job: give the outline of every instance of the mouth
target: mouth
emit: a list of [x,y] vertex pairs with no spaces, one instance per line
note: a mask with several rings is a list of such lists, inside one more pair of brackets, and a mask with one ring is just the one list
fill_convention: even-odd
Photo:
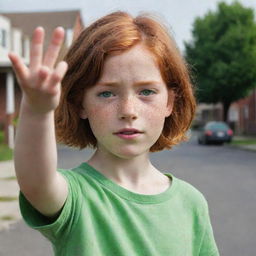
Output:
[[140,134],[142,132],[120,132],[118,133],[114,133],[117,135],[121,134],[126,135]]
[[137,137],[141,134],[143,133],[143,132],[133,128],[129,128],[127,129],[128,128],[117,131],[119,132],[114,133],[114,134],[123,139],[132,139]]
[[142,134],[140,133],[126,134],[122,133],[121,133],[114,134],[120,138],[125,139],[132,139],[136,138]]
[[115,133],[113,134],[119,135],[117,134],[129,135],[138,134],[142,133],[142,132],[136,129],[132,128],[124,128],[126,129],[122,129]]

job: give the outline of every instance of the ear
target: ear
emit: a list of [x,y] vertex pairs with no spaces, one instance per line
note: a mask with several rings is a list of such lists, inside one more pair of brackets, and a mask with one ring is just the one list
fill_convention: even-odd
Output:
[[168,100],[166,109],[166,113],[165,117],[169,117],[171,114],[173,109],[175,98],[175,94],[173,90],[169,89],[168,90]]
[[79,115],[81,119],[87,119],[88,117],[86,113],[86,111],[83,106],[82,109],[80,111]]

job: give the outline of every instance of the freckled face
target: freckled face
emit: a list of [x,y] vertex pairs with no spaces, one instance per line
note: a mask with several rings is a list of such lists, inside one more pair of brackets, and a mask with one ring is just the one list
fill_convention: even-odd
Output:
[[[129,50],[118,55],[114,55],[107,58],[105,62],[102,75],[96,85],[86,91],[83,101],[83,109],[80,114],[81,118],[88,119],[93,133],[97,140],[97,146],[100,150],[124,159],[129,159],[149,152],[150,147],[155,143],[161,134],[165,120],[171,113],[174,99],[173,92],[168,89],[154,60],[153,56],[143,45],[139,44]],[[124,128],[134,128],[142,132],[137,138],[129,139],[123,139],[114,134]]]

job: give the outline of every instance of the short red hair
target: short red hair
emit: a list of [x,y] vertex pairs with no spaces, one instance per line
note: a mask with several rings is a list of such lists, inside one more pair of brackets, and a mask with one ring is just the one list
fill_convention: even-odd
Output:
[[84,30],[75,41],[66,55],[65,60],[68,64],[68,70],[62,82],[62,93],[59,106],[56,110],[55,115],[56,133],[58,142],[82,149],[88,146],[95,148],[97,147],[97,141],[92,131],[88,120],[81,119],[79,114],[82,107],[83,96],[86,89],[94,86],[100,77],[102,72],[104,63],[107,57],[114,53],[124,52],[139,43],[144,44],[147,49],[154,54],[164,80],[168,88],[174,91],[175,95],[175,99],[172,114],[166,118],[162,133],[150,150],[152,152],[168,149],[182,141],[187,141],[186,132],[190,126],[195,113],[196,103],[188,70],[186,63],[176,46],[167,29],[158,21],[147,15],[141,15],[134,18],[126,12],[115,12],[99,19]]

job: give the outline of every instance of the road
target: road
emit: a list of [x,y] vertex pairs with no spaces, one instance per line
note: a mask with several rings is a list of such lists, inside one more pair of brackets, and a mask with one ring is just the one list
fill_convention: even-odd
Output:
[[[192,184],[203,193],[208,201],[213,228],[217,244],[220,251],[220,255],[227,256],[256,256],[256,249],[255,245],[256,241],[256,153],[234,148],[227,146],[219,146],[215,145],[205,146],[197,145],[195,136],[188,142],[176,147],[172,150],[152,154],[151,157],[152,162],[156,167],[164,172],[170,172],[175,176],[184,180]],[[52,255],[52,251],[49,243],[38,232],[29,229],[22,221],[12,226],[10,230],[0,232],[0,256],[30,256],[28,255],[39,256]],[[86,161],[93,151],[89,150],[79,151],[62,148],[59,151],[59,161],[58,166],[61,168],[68,168],[79,165],[81,161]]]

